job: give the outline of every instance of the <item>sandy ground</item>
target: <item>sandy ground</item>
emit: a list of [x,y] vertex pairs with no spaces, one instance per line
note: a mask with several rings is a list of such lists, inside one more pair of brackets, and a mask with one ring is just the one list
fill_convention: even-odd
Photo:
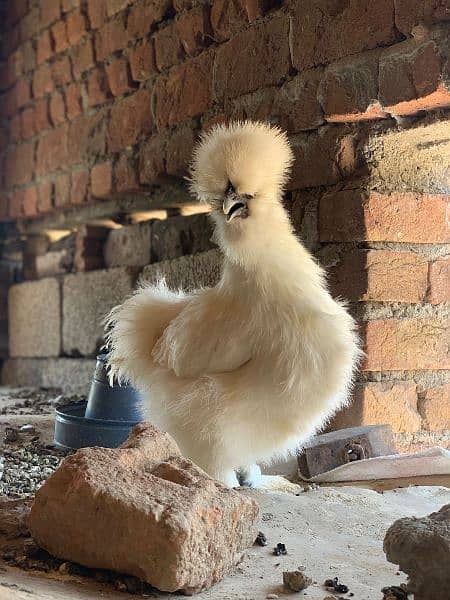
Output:
[[[436,510],[450,501],[450,490],[442,487],[412,487],[380,493],[362,488],[343,487],[339,488],[322,488],[296,495],[248,491],[259,503],[263,512],[260,528],[268,538],[268,547],[254,546],[233,573],[211,589],[198,595],[199,600],[263,600],[271,593],[283,598],[302,598],[313,600],[323,600],[328,594],[322,584],[325,579],[337,576],[347,585],[355,600],[382,599],[381,588],[387,585],[398,585],[405,580],[405,576],[396,574],[397,568],[385,560],[382,543],[385,532],[392,522],[402,516],[421,516]],[[132,598],[128,594],[115,592],[111,587],[102,586],[68,576],[52,579],[48,576],[26,572],[0,564],[0,589],[0,600],[90,600],[96,598]],[[301,564],[315,583],[303,592],[287,594],[281,587],[283,570],[294,570]],[[287,556],[273,557],[272,548],[279,542],[285,543],[288,551]],[[157,593],[154,597],[167,599],[182,596]],[[351,598],[347,593],[341,597]]]

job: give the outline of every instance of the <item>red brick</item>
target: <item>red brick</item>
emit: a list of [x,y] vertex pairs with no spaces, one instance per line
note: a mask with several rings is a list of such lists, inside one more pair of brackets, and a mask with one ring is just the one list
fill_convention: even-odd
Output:
[[51,130],[44,136],[39,139],[37,155],[37,174],[42,175],[46,174],[66,166],[68,159],[68,125],[63,125],[55,129]]
[[71,65],[69,57],[65,56],[56,60],[52,65],[52,75],[55,86],[62,86],[72,81]]
[[68,15],[67,20],[67,35],[70,45],[74,45],[78,43],[85,34],[86,32],[86,21],[85,16],[77,12],[75,12]]
[[40,23],[42,28],[46,27],[55,21],[60,18],[60,0],[41,0],[40,5]]
[[127,31],[130,39],[141,38],[145,37],[152,29],[155,23],[161,21],[172,6],[171,0],[159,0],[157,3],[152,0],[135,0],[129,11],[127,23]]
[[39,36],[37,40],[37,63],[41,64],[46,61],[51,57],[53,52],[52,47],[52,43],[49,30],[44,30]]
[[283,15],[274,18],[268,22],[256,25],[250,29],[239,33],[228,42],[220,46],[217,51],[215,70],[214,90],[218,99],[235,97],[245,93],[251,92],[263,87],[277,84],[288,75],[290,67],[289,38],[289,18]]
[[124,9],[130,4],[134,1],[132,0],[106,0],[106,11],[108,16],[112,16],[117,13]]
[[9,138],[11,143],[17,143],[21,138],[21,119],[20,114],[15,114],[12,118],[9,123]]
[[82,115],[73,120],[70,124],[68,145],[70,149],[69,158],[69,162],[71,165],[87,161],[91,158],[97,158],[105,153],[106,145],[106,123],[105,112],[101,110],[97,110],[93,115]]
[[189,12],[182,15],[175,21],[177,33],[183,49],[186,55],[191,57],[194,56],[208,46],[212,38],[212,32],[210,27],[209,14],[209,7],[203,5],[197,7]]
[[213,58],[211,53],[204,53],[199,56],[186,62],[171,70],[167,78],[159,78],[156,85],[156,120],[159,128],[163,128],[201,114],[211,106],[213,102],[211,84],[213,65]]
[[416,386],[414,382],[371,382],[356,386],[351,404],[336,415],[328,427],[333,430],[360,426],[390,424],[394,432],[414,432],[421,429],[421,418],[417,410],[417,399]]
[[37,190],[35,186],[33,186],[24,190],[23,199],[22,210],[25,217],[29,217],[36,216],[38,211],[37,208]]
[[80,6],[80,0],[62,0],[61,5],[62,11],[66,13]]
[[408,40],[389,49],[384,50],[380,59],[379,84],[380,88],[379,96],[380,101],[387,112],[398,115],[410,115],[419,111],[450,106],[450,85],[442,82],[443,77],[441,65],[448,45],[448,38],[441,43],[441,47],[434,41],[430,40],[419,44],[414,40]]
[[37,207],[39,213],[46,213],[51,211],[53,206],[53,185],[51,181],[45,181],[38,185],[38,192]]
[[5,174],[5,183],[7,187],[11,187],[15,185],[20,185],[28,183],[32,181],[33,177],[35,163],[34,152],[34,144],[30,143],[24,143],[8,150],[6,155]]
[[70,202],[72,205],[76,205],[84,203],[87,199],[87,195],[89,179],[89,170],[74,171],[71,176],[71,185]]
[[94,69],[89,75],[87,83],[88,99],[89,106],[95,106],[104,103],[110,97],[110,93],[106,74],[103,68],[99,67]]
[[165,150],[166,140],[159,133],[143,143],[140,148],[139,159],[139,180],[141,184],[149,184],[151,185],[159,182],[164,179],[166,175],[165,160]]
[[33,136],[36,132],[35,113],[35,107],[31,107],[24,110],[21,114],[21,133],[23,138],[27,139]]
[[74,78],[79,79],[83,73],[90,69],[94,66],[94,62],[93,45],[92,40],[88,38],[73,48],[71,53],[72,57]]
[[49,102],[47,98],[43,98],[36,101],[35,106],[35,115],[34,113],[35,121],[35,125],[36,133],[46,129],[50,128],[49,106]]
[[375,320],[364,323],[363,329],[364,349],[366,357],[360,368],[364,371],[449,369],[450,361],[447,348],[449,332],[448,322],[436,318],[424,319],[418,319],[392,320]]
[[419,411],[423,418],[423,429],[430,431],[450,430],[450,383],[434,387],[426,390],[419,399]]
[[76,117],[82,113],[81,94],[81,89],[79,84],[73,83],[68,86],[65,90],[65,100],[68,118],[72,119]]
[[108,148],[110,152],[115,152],[135,143],[141,135],[147,134],[151,131],[153,124],[153,120],[151,108],[151,97],[152,95],[150,90],[143,89],[130,96],[125,98],[112,107],[110,121],[108,132]]
[[122,16],[120,15],[103,25],[96,33],[95,42],[97,60],[99,61],[103,60],[117,50],[121,50],[126,47],[128,40],[127,32],[125,28]]
[[442,195],[424,195],[408,192],[387,195],[374,192],[368,195],[364,194],[357,190],[343,190],[325,195],[321,200],[319,208],[319,232],[321,241],[379,241],[413,243],[445,243],[449,241],[449,235],[446,223],[446,213],[448,209],[450,197]]
[[441,258],[431,263],[429,269],[429,284],[430,288],[429,290],[428,301],[433,304],[438,304],[446,302],[450,302],[450,258]]
[[91,171],[91,190],[94,197],[104,198],[111,194],[112,188],[112,166],[111,162],[104,162],[106,163],[101,163],[94,166]]
[[399,252],[380,250],[357,250],[353,249],[343,254],[335,266],[330,269],[330,286],[334,295],[353,301],[386,301],[410,303],[417,303],[423,301],[426,294],[428,282],[428,262],[419,255],[409,252]]
[[154,54],[154,49],[152,41],[148,40],[144,40],[142,43],[137,45],[134,49],[130,51],[129,58],[130,67],[133,80],[138,82],[145,81],[151,77],[151,76],[156,70]]
[[31,98],[30,82],[25,79],[19,79],[15,86],[14,90],[16,99],[16,107],[20,108],[29,102]]
[[119,96],[132,89],[130,85],[130,78],[127,60],[122,58],[112,59],[110,64],[105,67],[110,89],[114,96]]
[[31,40],[27,40],[20,48],[23,58],[23,71],[27,73],[28,72],[35,69],[36,65],[36,52],[34,48]]
[[414,28],[419,25],[427,25],[450,19],[450,6],[447,0],[394,0],[395,8],[395,19],[396,25],[400,32],[409,36]]
[[175,22],[171,22],[168,26],[158,31],[154,36],[155,60],[158,70],[162,71],[175,64],[180,63],[185,55],[178,33]]
[[9,216],[13,219],[17,219],[23,216],[23,206],[24,190],[20,189],[14,191],[10,198],[9,207]]
[[320,64],[324,65],[341,58],[380,46],[389,45],[396,41],[394,22],[393,0],[380,0],[375,4],[370,4],[356,0],[349,0],[344,3],[337,3],[326,0],[318,0],[317,2],[305,4],[300,2],[296,3],[293,12],[291,33],[293,66],[301,71]]
[[136,166],[133,158],[123,154],[116,163],[114,171],[115,175],[115,188],[117,192],[127,192],[139,189],[139,187]]
[[245,0],[214,0],[211,9],[211,22],[214,39],[218,41],[224,41],[230,38],[234,34],[248,25],[250,21],[247,7],[250,3]]
[[90,24],[92,28],[96,29],[102,26],[105,20],[107,15],[106,10],[106,0],[88,0],[88,16]]
[[65,106],[64,99],[62,93],[57,91],[53,93],[50,99],[50,117],[53,125],[55,126],[65,121]]
[[54,25],[52,26],[51,31],[55,52],[59,53],[65,50],[69,47],[69,43],[67,35],[67,27],[65,21],[59,21]]
[[39,10],[38,6],[34,6],[36,7],[31,7],[27,14],[23,17],[19,23],[20,36],[20,40],[24,42],[31,39],[39,30]]
[[179,177],[183,177],[187,175],[188,168],[191,158],[194,145],[195,133],[190,125],[183,126],[172,132],[167,141],[166,158],[166,171],[168,175]]
[[389,116],[382,110],[378,100],[378,70],[380,50],[376,49],[359,56],[341,60],[327,68],[319,89],[319,98],[327,121],[334,122],[356,121],[366,119],[383,118]]
[[60,175],[55,178],[54,185],[54,203],[55,207],[60,207],[69,205],[70,193],[70,175],[65,173]]

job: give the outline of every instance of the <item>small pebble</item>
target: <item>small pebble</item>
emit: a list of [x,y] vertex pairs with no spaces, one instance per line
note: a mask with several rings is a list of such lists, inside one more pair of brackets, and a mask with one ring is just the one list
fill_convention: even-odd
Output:
[[276,547],[273,549],[273,553],[275,556],[286,555],[287,555],[287,551],[286,547],[284,543],[278,543]]
[[267,545],[267,539],[264,533],[260,531],[257,536],[255,542],[256,545],[262,546],[262,547]]
[[298,592],[308,587],[312,583],[312,579],[308,577],[301,571],[287,571],[283,572],[283,583],[285,587],[289,590]]
[[35,427],[31,424],[25,424],[21,426],[19,430],[22,433],[35,433]]
[[268,594],[266,597],[267,600],[275,600],[279,598],[280,597],[276,594]]

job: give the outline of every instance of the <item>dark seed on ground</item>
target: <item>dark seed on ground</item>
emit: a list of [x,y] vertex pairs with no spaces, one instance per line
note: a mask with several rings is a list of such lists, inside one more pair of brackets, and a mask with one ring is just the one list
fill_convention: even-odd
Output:
[[287,555],[287,551],[286,547],[284,543],[278,543],[276,547],[273,550],[273,554],[277,556],[283,555]]
[[347,593],[348,591],[348,586],[347,586],[343,584],[336,584],[334,589],[335,589],[336,592],[341,593]]
[[256,545],[262,546],[262,547],[267,545],[267,540],[266,535],[262,532],[260,531],[257,536],[255,542]]

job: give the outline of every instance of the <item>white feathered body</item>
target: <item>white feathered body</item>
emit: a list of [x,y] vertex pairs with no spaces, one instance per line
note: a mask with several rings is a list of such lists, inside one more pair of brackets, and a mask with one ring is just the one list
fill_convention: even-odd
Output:
[[109,338],[111,374],[130,382],[141,392],[150,420],[173,435],[183,453],[212,476],[227,483],[233,482],[233,470],[257,462],[266,462],[301,445],[346,402],[348,388],[359,352],[352,319],[341,304],[332,299],[326,287],[322,270],[294,235],[290,222],[277,197],[254,210],[254,215],[270,215],[270,224],[263,218],[245,219],[245,236],[233,233],[232,243],[225,239],[229,231],[219,217],[215,217],[217,237],[224,253],[222,278],[216,287],[203,289],[188,294],[168,290],[164,282],[154,285],[143,284],[134,295],[111,312]]

